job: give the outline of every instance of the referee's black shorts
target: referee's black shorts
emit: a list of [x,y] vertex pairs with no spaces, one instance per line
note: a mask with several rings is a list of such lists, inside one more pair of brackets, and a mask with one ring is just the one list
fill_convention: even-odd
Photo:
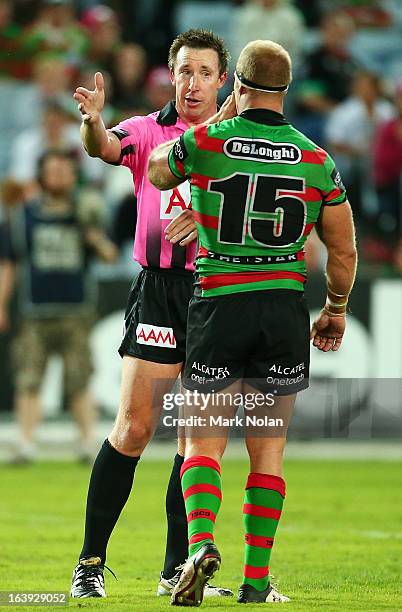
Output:
[[120,346],[119,352],[121,356],[128,355],[152,362],[167,364],[174,364],[184,362],[186,345],[187,314],[189,302],[193,294],[193,287],[194,277],[192,272],[187,271],[144,268],[134,281],[130,291],[125,316],[125,324],[124,337]]
[[302,291],[276,289],[232,294],[215,297],[193,297],[190,302],[188,314],[187,345],[187,355],[183,381],[183,387],[205,393],[222,390],[235,381],[241,379],[260,391],[289,396],[308,387],[310,352],[309,338],[310,328],[309,314]]

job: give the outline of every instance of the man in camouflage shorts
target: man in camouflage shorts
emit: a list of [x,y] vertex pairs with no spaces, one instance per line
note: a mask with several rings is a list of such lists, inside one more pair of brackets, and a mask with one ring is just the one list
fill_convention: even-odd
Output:
[[20,429],[20,442],[14,461],[20,463],[31,461],[35,455],[34,434],[42,418],[40,389],[49,355],[56,353],[63,358],[64,396],[79,428],[81,441],[79,455],[83,461],[91,458],[91,440],[95,416],[95,405],[87,385],[92,369],[89,344],[89,335],[94,313],[94,303],[90,277],[87,272],[88,247],[106,261],[113,261],[117,254],[115,246],[110,242],[92,215],[90,222],[85,218],[85,198],[76,195],[77,174],[74,159],[64,152],[50,151],[43,156],[39,166],[38,181],[42,189],[37,198],[11,211],[9,221],[2,226],[0,257],[1,286],[0,299],[0,333],[7,330],[9,305],[17,270],[19,283],[19,308],[21,316],[21,329],[14,343],[16,382],[16,411]]

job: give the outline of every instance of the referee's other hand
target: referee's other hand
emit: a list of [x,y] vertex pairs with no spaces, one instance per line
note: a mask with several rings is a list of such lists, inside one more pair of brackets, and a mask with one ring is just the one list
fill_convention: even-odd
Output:
[[165,230],[165,238],[172,244],[179,243],[180,246],[186,246],[196,239],[198,234],[197,233],[196,225],[194,219],[192,209],[187,209],[182,212],[174,219],[168,225]]

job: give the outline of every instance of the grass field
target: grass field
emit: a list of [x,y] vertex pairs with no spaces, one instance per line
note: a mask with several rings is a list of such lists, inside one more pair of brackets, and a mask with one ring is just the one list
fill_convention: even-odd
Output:
[[[297,461],[287,461],[286,474],[288,493],[270,567],[281,590],[292,598],[289,608],[293,611],[327,610],[332,611],[402,611],[401,581],[402,573],[402,464],[396,462]],[[47,463],[28,468],[0,467],[0,590],[65,591],[69,589],[71,572],[81,545],[85,497],[90,469],[67,463]],[[164,490],[170,470],[170,460],[140,463],[135,482],[135,490],[118,524],[110,545],[107,564],[118,574],[118,583],[107,573],[106,583],[108,595],[107,600],[70,600],[70,609],[95,610],[159,611],[172,609],[167,598],[157,599],[154,595],[163,558],[165,540]],[[216,540],[222,555],[222,567],[214,582],[236,589],[241,580],[242,560],[242,526],[241,519],[242,491],[247,471],[246,462],[229,460],[223,463],[223,503],[216,530]],[[204,600],[202,610],[239,609],[234,599],[225,599]],[[248,605],[248,610],[262,610],[262,605]],[[32,607],[19,606],[12,609],[32,611]]]

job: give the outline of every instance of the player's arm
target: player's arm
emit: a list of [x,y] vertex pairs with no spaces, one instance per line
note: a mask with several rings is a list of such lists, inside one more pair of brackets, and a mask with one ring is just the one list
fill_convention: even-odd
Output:
[[160,190],[172,189],[186,180],[187,176],[180,176],[174,173],[169,162],[169,157],[173,147],[179,142],[178,138],[164,143],[155,148],[151,153],[148,163],[148,177],[151,183]]
[[332,309],[330,302],[336,303],[338,310],[346,311],[346,306],[339,306],[347,301],[355,280],[357,261],[357,255],[355,239],[355,232],[351,207],[347,199],[343,204],[335,206],[324,206],[317,224],[317,230],[320,237],[327,249],[328,256],[326,269],[328,294],[330,301],[327,305]]
[[[185,142],[189,140],[189,130],[181,138],[169,141],[160,145],[152,151],[149,159],[148,170],[148,177],[151,183],[159,189],[162,190],[172,189],[183,182],[188,178],[185,171],[185,167],[188,162],[188,152]],[[237,113],[234,94],[232,93],[227,98],[219,111],[203,124],[210,125],[234,117]]]
[[317,226],[317,231],[327,250],[327,265],[326,269],[327,281],[327,297],[325,305],[320,315],[313,325],[312,331],[313,345],[325,352],[331,350],[337,351],[342,341],[345,328],[345,320],[349,295],[352,289],[356,275],[357,257],[354,226],[351,208],[347,199],[344,203],[333,206],[323,206]]
[[107,162],[116,163],[119,161],[121,153],[121,145],[117,136],[112,132],[107,130],[103,122],[101,115],[105,100],[104,81],[102,73],[98,72],[95,75],[95,87],[92,91],[82,87],[78,87],[73,96],[78,103],[78,107],[82,115],[81,134],[81,139],[86,150],[91,157],[97,157]]
[[[149,159],[148,172],[148,178],[152,184],[161,190],[171,189],[184,182],[188,178],[186,168],[187,159],[188,155],[185,143],[185,134],[179,139],[172,140],[162,144],[152,151]],[[186,246],[197,237],[197,232],[192,211],[188,209],[184,211],[169,223],[165,230],[165,237],[173,244],[179,243],[182,246]]]

